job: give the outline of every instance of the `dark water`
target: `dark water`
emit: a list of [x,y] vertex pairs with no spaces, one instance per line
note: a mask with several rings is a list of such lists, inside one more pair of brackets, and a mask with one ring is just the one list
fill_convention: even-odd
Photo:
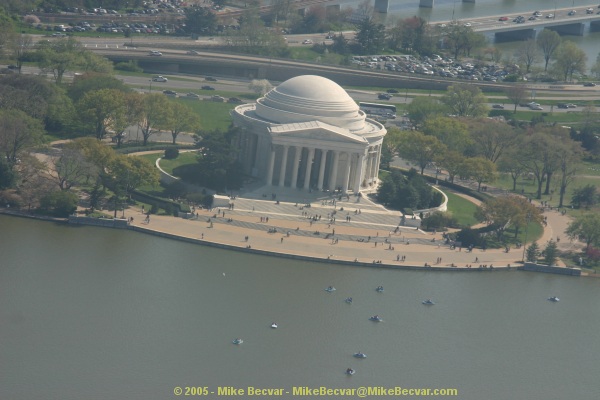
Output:
[[[171,399],[176,386],[205,386],[216,393],[218,386],[281,388],[291,391],[293,386],[325,386],[329,388],[371,386],[458,388],[460,400],[553,399],[597,399],[600,394],[596,370],[599,359],[600,303],[599,280],[517,272],[471,273],[446,273],[391,271],[326,265],[248,255],[202,247],[120,230],[78,227],[0,216],[0,399]],[[436,306],[422,306],[421,299],[432,297]],[[351,355],[360,350],[369,358],[358,361]],[[367,319],[377,313],[385,320],[377,324]],[[545,300],[552,294],[562,298],[558,304]],[[357,371],[351,378],[343,373],[349,366]],[[239,347],[230,343],[237,336],[245,341]],[[323,291],[329,284],[338,288],[333,294]],[[373,290],[380,284],[386,288],[383,294]],[[352,305],[343,301],[348,295],[355,299]],[[276,330],[269,328],[274,320],[280,325]],[[279,398],[304,398],[285,394]]]

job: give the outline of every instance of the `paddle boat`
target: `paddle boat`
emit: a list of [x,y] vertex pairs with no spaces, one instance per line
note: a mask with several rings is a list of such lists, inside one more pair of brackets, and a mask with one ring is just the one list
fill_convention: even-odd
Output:
[[356,354],[355,352],[353,356],[356,358],[367,358],[367,355],[361,352],[357,352]]
[[346,370],[346,374],[349,375],[353,375],[355,374],[355,370],[351,369],[353,368],[349,368]]
[[558,297],[554,296],[550,297],[547,300],[554,302],[558,302],[561,300]]
[[243,340],[239,338],[237,338],[233,340],[232,343],[238,345],[242,344],[243,342]]
[[431,299],[427,299],[423,301],[422,300],[422,304],[427,305],[435,305],[435,304]]
[[380,322],[384,321],[377,315],[375,315],[369,318],[372,321],[376,322]]
[[381,293],[381,292],[385,291],[384,290],[383,286],[378,286],[376,289],[376,291]]
[[331,286],[328,286],[325,290],[325,291],[330,292],[332,292],[336,290],[335,287]]
[[351,304],[353,301],[352,297],[349,297],[345,299],[345,302]]
[[278,324],[274,322],[271,324],[271,328],[275,329],[278,328]]

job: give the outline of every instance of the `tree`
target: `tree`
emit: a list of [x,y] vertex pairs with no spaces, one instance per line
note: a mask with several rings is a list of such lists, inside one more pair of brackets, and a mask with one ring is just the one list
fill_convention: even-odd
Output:
[[565,81],[571,81],[574,73],[586,74],[586,69],[587,57],[586,53],[573,42],[569,41],[564,41],[558,48],[554,57],[555,61],[552,66],[552,70],[556,76]]
[[235,190],[239,189],[243,182],[243,177],[239,172],[241,169],[236,159],[236,154],[231,145],[231,138],[236,134],[236,130],[233,129],[224,134],[218,131],[210,132],[203,132],[199,145],[202,149],[198,157],[198,164],[189,178],[193,181],[203,186],[209,187],[222,192],[228,189]]
[[123,81],[112,76],[101,75],[92,73],[83,74],[70,85],[67,90],[67,94],[75,103],[81,99],[87,92],[96,91],[102,89],[114,89],[123,92],[130,92],[133,90],[125,85]]
[[115,122],[123,116],[126,106],[125,94],[119,90],[113,89],[102,89],[86,93],[76,105],[81,123],[85,127],[91,130],[94,135],[97,139],[102,140],[109,130],[114,132]]
[[272,55],[280,52],[288,46],[282,35],[275,31],[267,29],[264,23],[261,19],[257,8],[246,9],[240,18],[240,29],[229,29],[227,32],[229,43],[239,51],[255,54],[261,54]]
[[408,51],[413,51],[420,54],[429,53],[433,51],[434,45],[432,37],[431,29],[426,20],[420,17],[415,16],[398,20],[395,26],[388,31],[388,45],[391,49],[398,50],[402,49]]
[[540,50],[538,45],[534,39],[528,39],[520,44],[517,48],[515,54],[518,63],[526,66],[526,73],[529,73],[532,65],[540,61],[541,59],[541,55]]
[[449,86],[446,93],[441,97],[441,101],[445,104],[452,114],[459,116],[469,116],[475,117],[487,115],[488,110],[486,104],[487,100],[479,88],[473,85],[461,84],[454,84],[456,85]]
[[544,262],[549,266],[554,266],[558,257],[558,250],[556,242],[552,240],[550,240],[547,244],[545,248],[542,253],[544,257]]
[[576,239],[584,241],[586,245],[586,250],[590,248],[590,246],[598,247],[600,244],[600,213],[588,213],[575,217],[575,220],[570,223],[567,228],[566,233],[571,240]]
[[64,73],[74,69],[81,64],[83,58],[82,54],[84,50],[80,42],[72,37],[68,37],[51,41],[39,42],[37,54],[38,61],[38,65],[42,72],[49,72],[53,74],[56,83],[61,84]]
[[515,142],[518,138],[518,131],[506,123],[487,119],[478,119],[476,120],[468,120],[468,130],[471,134],[470,140],[473,144],[475,154],[480,155],[494,163],[496,163],[506,150],[515,144]]
[[450,48],[454,55],[454,59],[458,59],[459,54],[465,50],[468,41],[467,37],[470,27],[467,27],[457,21],[453,21],[444,29],[443,34],[446,45]]
[[595,64],[590,69],[592,73],[596,78],[600,78],[600,54],[598,54]]
[[117,141],[117,147],[120,147],[122,142],[126,135],[126,130],[130,127],[138,122],[142,113],[143,106],[142,105],[142,97],[138,94],[133,92],[129,93],[126,92],[121,94],[120,107],[115,110],[112,121],[111,126]]
[[418,96],[412,100],[412,102],[407,105],[407,109],[409,116],[409,118],[413,124],[418,127],[425,123],[428,119],[443,115],[447,112],[447,107],[436,98],[423,96]]
[[86,159],[84,154],[80,150],[75,147],[68,146],[62,150],[61,155],[54,160],[54,167],[56,182],[61,190],[68,190],[74,185],[81,184],[84,180],[88,180],[93,175],[97,175],[97,168],[90,162]]
[[373,19],[368,17],[362,20],[358,25],[356,30],[355,39],[360,48],[362,54],[376,54],[382,51],[385,44],[385,25],[378,23]]
[[58,190],[47,194],[40,200],[42,209],[58,217],[67,217],[75,212],[77,208],[78,197],[75,193],[68,191],[62,191]]
[[543,29],[537,36],[536,43],[540,48],[543,54],[543,58],[545,62],[544,72],[547,71],[549,62],[553,57],[556,50],[561,43],[561,39],[558,33],[549,29]]
[[583,157],[584,152],[579,143],[575,142],[566,136],[563,140],[563,146],[558,148],[557,155],[559,167],[560,178],[559,185],[559,203],[558,207],[563,207],[564,196],[565,196],[567,187],[575,180],[579,165]]
[[482,190],[480,185],[484,182],[493,182],[496,178],[496,167],[494,163],[482,157],[474,157],[472,158],[467,158],[462,165],[462,175],[474,180],[478,183],[478,191]]
[[168,112],[169,102],[164,95],[155,93],[157,94],[145,94],[142,98],[142,106],[138,123],[143,137],[143,145],[146,146],[151,135],[155,133],[155,128],[165,126],[165,123],[168,117]]
[[595,185],[588,184],[588,185],[574,189],[571,202],[574,208],[580,208],[583,206],[586,210],[595,205],[600,201],[600,197],[598,194],[597,189]]
[[514,106],[514,113],[518,112],[517,111],[517,106],[522,103],[528,98],[528,93],[526,87],[521,85],[512,85],[507,88],[505,92],[508,98]]
[[170,102],[167,118],[164,125],[170,130],[172,137],[172,143],[176,145],[176,140],[179,134],[183,132],[194,132],[200,129],[200,117],[188,106],[179,102]]
[[531,245],[527,247],[526,252],[526,261],[529,262],[536,263],[540,254],[540,250],[538,245],[536,241],[534,241]]
[[434,136],[450,150],[454,150],[462,152],[471,144],[471,140],[466,124],[462,121],[456,118],[438,116],[428,119],[424,124],[422,130],[424,134]]
[[402,132],[399,128],[395,127],[390,127],[387,132],[383,140],[382,149],[381,168],[387,169],[395,154],[397,153],[399,144],[402,139]]
[[15,37],[12,43],[12,57],[16,60],[16,64],[19,72],[20,73],[24,61],[30,51],[32,47],[32,37],[29,35],[20,34]]
[[438,139],[432,136],[428,136],[418,131],[402,131],[402,138],[398,147],[398,152],[401,157],[415,163],[419,166],[421,175],[423,175],[425,167],[446,151],[446,146],[441,143]]
[[453,150],[448,150],[440,155],[436,160],[438,165],[446,170],[449,176],[449,181],[454,183],[454,178],[459,175],[463,168],[463,163],[465,159],[465,156],[458,152]]
[[497,166],[499,171],[503,172],[508,173],[513,181],[513,191],[516,191],[516,187],[518,178],[524,174],[527,169],[525,164],[520,162],[516,162],[521,155],[516,147],[513,147],[506,152],[498,161]]
[[44,131],[40,121],[29,116],[22,111],[18,110],[0,110],[0,155],[8,164],[11,169],[17,164],[22,153],[41,143]]
[[273,87],[268,80],[264,79],[261,80],[253,79],[249,85],[249,89],[261,96],[265,95],[266,93],[270,91]]
[[216,16],[209,7],[185,7],[185,29],[187,33],[195,35],[213,35],[217,24]]
[[542,218],[541,212],[532,204],[524,198],[520,196],[504,196],[490,199],[482,203],[476,210],[476,217],[481,221],[493,226],[497,227],[499,234],[510,226],[514,227],[516,239],[521,228],[530,222],[541,222]]

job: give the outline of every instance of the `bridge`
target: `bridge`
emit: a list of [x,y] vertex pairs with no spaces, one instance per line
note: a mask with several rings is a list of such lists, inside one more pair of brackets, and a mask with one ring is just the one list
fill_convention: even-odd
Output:
[[[542,16],[534,20],[527,20],[532,15],[524,15],[525,19],[524,23],[517,23],[512,20],[521,14],[512,14],[483,17],[459,21],[463,24],[469,24],[475,32],[486,34],[494,34],[496,41],[524,40],[535,37],[536,33],[544,29],[550,29],[562,35],[569,35],[582,36],[585,32],[585,28],[589,25],[591,31],[600,31],[600,14],[589,14],[585,12],[590,6],[562,9],[541,11]],[[439,27],[444,27],[452,21],[443,21],[436,24]],[[577,11],[574,15],[568,15],[571,10]],[[600,9],[594,8],[594,12],[600,12]],[[507,18],[507,21],[500,21],[500,18]]]

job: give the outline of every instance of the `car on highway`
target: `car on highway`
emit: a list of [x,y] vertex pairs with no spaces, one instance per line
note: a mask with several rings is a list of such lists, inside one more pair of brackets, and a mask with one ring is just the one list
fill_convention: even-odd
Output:
[[498,104],[494,104],[493,106],[492,104],[492,108],[497,109],[502,109],[506,108],[502,105]]
[[227,100],[228,103],[237,104],[243,103],[244,102],[240,99],[236,97],[232,97]]
[[544,108],[539,105],[531,105],[528,107],[532,110],[544,110],[542,109]]
[[303,40],[302,44],[313,44],[313,41],[309,39],[304,39],[306,40]]
[[167,78],[159,75],[155,76],[152,79],[153,82],[167,82],[168,80]]
[[205,77],[205,79],[206,81],[217,82],[217,79],[213,77],[209,76]]
[[149,52],[149,55],[152,56],[162,56],[162,53],[159,51],[155,51],[153,50]]
[[203,90],[215,90],[215,88],[211,86],[205,85],[200,88]]
[[586,9],[586,14],[593,14],[594,12],[595,11],[591,8],[587,8],[589,9]]
[[543,14],[539,11],[535,11],[531,14],[536,17],[541,17],[542,15]]
[[567,14],[570,16],[572,16],[576,14],[576,10],[570,10]]
[[164,94],[170,97],[177,97],[177,92],[170,90],[164,90],[163,93]]
[[508,17],[504,16],[502,17],[501,18],[500,16],[499,21],[508,21],[509,19]]
[[550,13],[551,14],[547,14],[546,17],[547,19],[551,19],[554,18],[554,14]]
[[210,100],[216,102],[225,102],[225,98],[221,96],[217,95],[215,95],[211,97]]
[[185,53],[188,55],[199,55],[200,53],[194,50],[190,50]]
[[593,82],[585,82],[584,81],[583,86],[588,87],[593,87],[597,85]]
[[197,100],[201,97],[197,94],[192,92],[187,92],[185,96],[181,96],[181,98],[189,99],[193,99]]
[[466,27],[470,27],[473,25],[469,22],[468,22],[463,25]]
[[528,20],[533,21],[538,20],[538,17],[534,16],[530,16],[528,19]]
[[378,99],[383,100],[390,100],[393,96],[391,94],[387,93],[383,93],[378,95]]
[[578,106],[572,103],[559,103],[558,102],[557,107],[562,109],[575,108]]

